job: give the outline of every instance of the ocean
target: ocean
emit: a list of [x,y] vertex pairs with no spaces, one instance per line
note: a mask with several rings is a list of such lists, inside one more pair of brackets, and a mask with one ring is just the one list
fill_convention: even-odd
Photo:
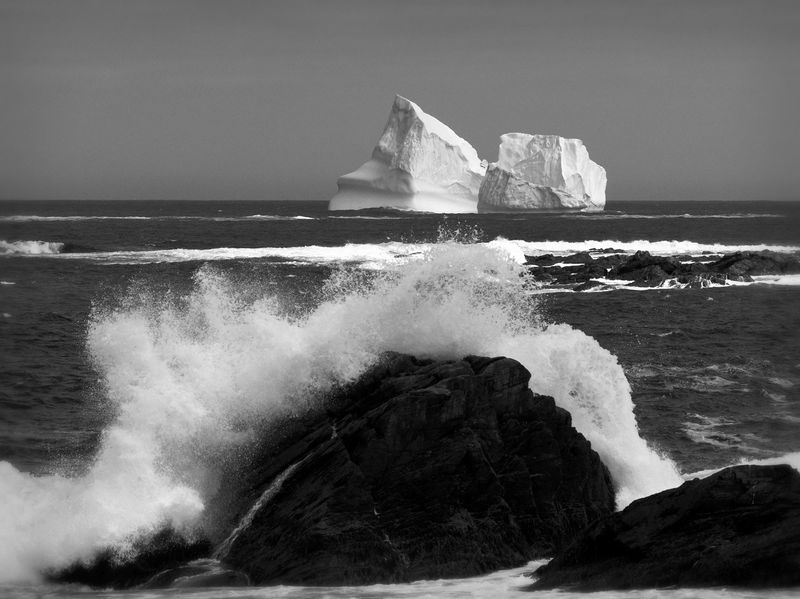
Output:
[[[328,213],[326,202],[4,201],[0,203],[0,520],[0,596],[163,597],[176,591],[98,591],[43,582],[42,574],[90,557],[104,547],[129,548],[131,539],[169,523],[178,528],[206,527],[222,472],[252,443],[266,421],[302,409],[337,384],[355,379],[387,349],[443,359],[473,354],[504,355],[520,360],[532,373],[531,389],[555,397],[610,468],[621,508],[635,498],[677,485],[692,474],[738,463],[800,463],[800,275],[758,276],[754,282],[701,288],[620,286],[578,293],[571,286],[532,280],[524,256],[647,251],[655,255],[706,260],[743,249],[800,254],[800,202],[610,202],[603,213],[448,215],[390,212]],[[181,591],[193,597],[523,597],[531,565],[478,578],[363,587],[282,587]],[[793,592],[671,589],[597,596],[702,597],[792,596]],[[569,597],[567,593],[539,592],[533,596]]]

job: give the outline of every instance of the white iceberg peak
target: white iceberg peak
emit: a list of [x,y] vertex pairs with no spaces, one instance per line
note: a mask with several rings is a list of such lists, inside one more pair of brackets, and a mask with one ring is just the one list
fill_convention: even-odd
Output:
[[478,208],[479,212],[548,209],[602,210],[605,204],[606,173],[604,168],[592,161],[583,142],[578,139],[569,139],[554,135],[534,135],[523,133],[508,133],[501,136],[498,161],[490,165],[480,189]]
[[476,212],[479,188],[487,169],[472,146],[441,121],[426,113],[415,103],[398,95],[394,101],[388,121],[372,153],[372,158],[355,171],[342,176],[338,181],[339,191],[329,203],[329,210],[353,210],[367,208],[390,208],[434,212]]

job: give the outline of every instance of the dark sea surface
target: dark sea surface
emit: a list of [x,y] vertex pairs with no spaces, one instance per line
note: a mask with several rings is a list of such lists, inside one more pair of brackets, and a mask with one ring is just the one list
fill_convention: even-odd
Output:
[[[505,353],[522,361],[533,373],[532,389],[555,395],[611,468],[615,481],[628,499],[681,482],[675,477],[744,461],[777,460],[800,464],[800,277],[762,277],[753,284],[703,288],[618,289],[590,294],[525,282],[524,255],[646,250],[663,256],[718,255],[744,249],[800,253],[800,203],[744,202],[609,203],[604,213],[469,215],[443,215],[388,212],[328,213],[326,202],[4,202],[0,203],[0,502],[7,505],[0,530],[0,591],[60,594],[65,589],[34,585],[35,573],[90,555],[100,547],[166,520],[184,523],[202,519],[203,505],[214,500],[208,465],[176,478],[173,472],[195,453],[225,453],[247,440],[246,419],[287,410],[308,389],[317,393],[332,381],[353,378],[382,350],[393,349],[440,357],[477,352]],[[490,578],[453,588],[401,585],[389,591],[367,588],[320,596],[440,596],[449,592],[479,596]],[[515,593],[516,570],[499,595]],[[140,496],[125,487],[138,476]],[[286,587],[279,596],[310,596]]]

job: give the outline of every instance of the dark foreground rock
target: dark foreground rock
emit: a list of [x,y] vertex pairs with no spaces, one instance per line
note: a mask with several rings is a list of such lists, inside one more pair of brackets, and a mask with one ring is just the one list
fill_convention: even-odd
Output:
[[534,395],[528,388],[529,374],[516,360],[471,357],[447,362],[420,361],[406,355],[392,355],[332,403],[325,416],[290,434],[263,458],[255,507],[242,514],[243,523],[218,550],[217,557],[249,575],[254,583],[358,584],[473,575],[521,564],[532,558],[549,555],[570,541],[587,523],[613,510],[613,491],[608,473],[586,439],[572,428],[570,415],[547,397]]
[[537,571],[538,580],[533,589],[562,587],[585,591],[676,586],[689,587],[730,586],[757,587],[800,586],[800,473],[787,465],[774,466],[738,466],[725,469],[705,479],[690,481],[677,488],[635,501],[623,511],[603,518],[593,524],[559,556]]
[[97,588],[129,588],[144,584],[155,575],[165,570],[179,567],[192,560],[210,555],[212,547],[207,539],[189,541],[170,530],[164,530],[151,539],[140,541],[132,550],[133,558],[125,558],[118,555],[112,550],[105,551],[89,563],[77,563],[62,571],[49,573],[48,578],[55,582],[79,583]]
[[587,440],[572,427],[569,413],[555,406],[552,398],[534,395],[527,386],[531,374],[513,359],[469,357],[454,361],[422,361],[406,355],[387,354],[382,362],[349,387],[327,399],[325,406],[271,425],[243,478],[231,475],[215,505],[218,520],[229,522],[217,533],[222,542],[186,541],[169,530],[138,544],[136,556],[124,562],[111,550],[100,555],[90,564],[78,564],[48,577],[52,580],[108,588],[163,588],[280,583],[315,584],[361,584],[443,577],[463,577],[523,564],[533,558],[554,554],[595,518],[613,512],[614,498],[610,476]]

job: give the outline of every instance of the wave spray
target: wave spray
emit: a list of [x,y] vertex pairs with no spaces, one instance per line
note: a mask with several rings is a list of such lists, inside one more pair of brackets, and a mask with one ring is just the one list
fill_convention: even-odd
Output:
[[214,495],[227,458],[251,441],[269,419],[301,410],[334,385],[354,380],[386,350],[410,353],[420,357],[450,359],[470,354],[514,357],[532,372],[531,390],[553,396],[558,404],[572,412],[574,426],[589,439],[613,475],[619,508],[634,499],[682,483],[674,464],[650,449],[638,434],[629,385],[616,358],[589,336],[566,325],[546,325],[536,316],[536,300],[518,256],[499,245],[446,242],[430,245],[424,256],[379,272],[339,270],[326,282],[316,306],[300,314],[285,308],[284,298],[264,293],[256,300],[243,300],[232,282],[209,266],[198,269],[191,293],[174,301],[132,294],[120,308],[94,311],[88,335],[88,349],[105,385],[105,396],[115,415],[87,472],[79,477],[35,477],[0,462],[0,581],[35,580],[42,572],[91,558],[97,551],[112,546],[123,552],[130,549],[132,541],[169,525],[188,534],[201,523],[205,508]]

